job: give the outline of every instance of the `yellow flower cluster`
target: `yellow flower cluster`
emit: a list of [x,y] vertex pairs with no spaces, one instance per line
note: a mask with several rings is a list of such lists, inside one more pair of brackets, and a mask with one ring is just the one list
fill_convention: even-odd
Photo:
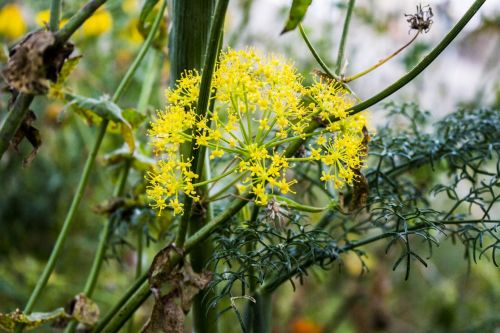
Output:
[[25,34],[27,30],[27,26],[26,22],[23,17],[21,8],[15,4],[7,4],[0,8],[0,35],[5,37],[11,40],[19,38]]
[[[292,167],[300,162],[321,161],[326,167],[321,179],[327,182],[332,182],[336,188],[352,183],[354,176],[353,170],[361,166],[363,157],[362,140],[362,130],[366,120],[360,116],[349,117],[346,111],[353,103],[345,90],[339,86],[320,81],[307,88],[302,85],[302,78],[290,62],[276,55],[262,56],[252,49],[238,51],[230,50],[222,54],[211,85],[215,94],[214,109],[202,117],[195,112],[199,93],[200,75],[195,71],[186,72],[178,82],[175,88],[167,91],[168,106],[165,111],[158,112],[149,132],[154,150],[160,159],[155,169],[147,175],[150,182],[147,193],[160,213],[167,207],[173,208],[175,214],[182,213],[183,209],[180,199],[181,194],[200,200],[196,191],[197,186],[229,177],[232,183],[248,189],[255,195],[255,204],[267,205],[271,193],[292,193],[292,187],[297,181],[289,178]],[[210,160],[225,166],[225,173],[201,183],[198,175],[191,171],[191,161],[181,153],[181,144],[194,142],[194,148],[207,147]],[[288,157],[284,155],[286,144],[295,140],[313,138],[305,157]],[[306,133],[305,128],[313,121],[320,121],[326,125],[312,133]],[[313,102],[303,103],[305,98]]]
[[90,17],[85,21],[83,25],[81,30],[83,35],[87,37],[92,37],[101,35],[111,30],[113,23],[112,17],[110,13],[103,9],[99,9]]

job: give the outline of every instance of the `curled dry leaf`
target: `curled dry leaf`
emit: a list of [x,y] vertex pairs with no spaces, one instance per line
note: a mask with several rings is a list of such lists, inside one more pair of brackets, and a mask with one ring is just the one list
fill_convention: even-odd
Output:
[[[184,326],[185,316],[188,312],[196,295],[207,286],[211,279],[211,273],[207,272],[198,273],[194,272],[189,264],[185,262],[182,266],[178,266],[172,269],[168,267],[172,250],[179,251],[175,246],[169,245],[158,253],[155,257],[149,272],[149,283],[156,297],[156,301],[150,317],[142,329],[140,333],[180,333],[184,332]],[[170,291],[165,295],[161,296],[161,288],[167,283],[171,286]]]
[[27,315],[18,309],[16,311],[6,314],[0,313],[0,329],[9,332],[14,332],[17,325],[23,325],[25,329],[30,329],[38,327],[49,322],[53,322],[57,320],[68,318],[67,314],[62,307],[54,311],[46,313],[34,313]]
[[97,322],[99,318],[100,312],[98,305],[84,294],[78,294],[73,300],[71,305],[71,310],[70,314],[79,322],[87,326],[94,326]]
[[27,35],[24,39],[11,49],[8,62],[2,73],[9,86],[13,89],[24,93],[33,94],[46,94],[49,89],[49,81],[56,82],[60,71],[65,61],[73,51],[74,47],[70,42],[62,45],[57,44],[53,33],[49,31],[39,30]]
[[42,143],[40,132],[34,127],[32,125],[36,119],[36,116],[34,112],[30,110],[27,113],[21,125],[14,136],[11,140],[11,145],[14,150],[18,151],[18,147],[24,138],[28,140],[33,147],[33,149],[29,155],[24,159],[23,164],[24,167],[28,166],[35,158]]
[[[365,176],[361,173],[361,169],[362,165],[358,168],[353,170],[355,175],[353,183],[353,188],[351,200],[349,203],[349,212],[351,212],[364,207],[367,202],[369,191],[369,187],[368,182]],[[364,135],[363,139],[362,144],[364,156],[368,156],[368,145],[370,138],[367,128],[364,126],[362,130]]]

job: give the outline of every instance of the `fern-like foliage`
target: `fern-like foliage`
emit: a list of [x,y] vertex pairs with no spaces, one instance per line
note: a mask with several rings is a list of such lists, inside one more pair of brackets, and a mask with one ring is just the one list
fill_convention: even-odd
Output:
[[[461,109],[431,126],[429,113],[421,110],[416,104],[391,104],[386,105],[389,121],[386,126],[377,130],[369,145],[369,159],[363,173],[370,190],[364,203],[349,211],[341,205],[338,209],[325,212],[319,221],[313,224],[310,219],[284,207],[265,209],[253,221],[231,221],[222,227],[215,238],[216,250],[211,262],[216,269],[211,287],[218,287],[218,296],[210,302],[214,304],[228,297],[251,295],[255,292],[269,293],[288,280],[293,283],[293,277],[303,278],[310,266],[317,265],[326,268],[339,261],[345,252],[354,251],[362,258],[364,246],[377,242],[384,242],[388,253],[399,243],[401,252],[393,267],[404,265],[406,278],[410,277],[411,267],[416,262],[425,266],[440,238],[448,238],[463,243],[466,259],[476,261],[485,257],[498,266],[500,207],[500,111],[491,109]],[[356,187],[339,197],[318,182],[321,165],[298,171],[304,193],[311,202],[334,199],[348,203],[356,197]],[[422,241],[427,245],[428,251],[422,255]],[[237,313],[243,328],[245,320]],[[230,309],[238,310],[232,301]]]

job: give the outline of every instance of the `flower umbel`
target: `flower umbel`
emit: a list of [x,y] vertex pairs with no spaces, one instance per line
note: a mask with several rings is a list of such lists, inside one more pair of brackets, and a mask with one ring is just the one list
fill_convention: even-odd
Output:
[[[263,56],[253,49],[237,51],[230,50],[222,54],[211,85],[215,93],[214,110],[201,117],[195,113],[201,76],[195,71],[188,71],[181,78],[174,89],[169,89],[166,95],[168,103],[166,110],[158,112],[149,132],[154,150],[160,159],[155,169],[148,174],[149,182],[148,195],[159,212],[168,207],[174,210],[174,214],[182,213],[183,208],[179,200],[181,195],[189,196],[196,200],[200,199],[196,191],[198,186],[224,179],[230,184],[248,188],[255,196],[255,204],[266,205],[273,193],[293,193],[293,185],[298,182],[293,177],[293,168],[300,163],[321,162],[326,166],[321,179],[326,182],[332,182],[336,189],[352,182],[355,174],[352,170],[360,168],[364,155],[361,144],[363,138],[362,129],[367,121],[360,115],[349,117],[347,110],[352,104],[351,96],[341,86],[319,81],[308,87],[302,86],[302,78],[291,63],[278,55]],[[216,169],[224,170],[216,177],[200,182],[200,177],[191,171],[191,161],[181,153],[181,144],[193,141],[195,149],[207,147],[209,159]],[[285,157],[286,143],[305,138],[311,138],[305,157]],[[305,128],[313,121],[321,121],[325,126],[311,133],[306,133]]]

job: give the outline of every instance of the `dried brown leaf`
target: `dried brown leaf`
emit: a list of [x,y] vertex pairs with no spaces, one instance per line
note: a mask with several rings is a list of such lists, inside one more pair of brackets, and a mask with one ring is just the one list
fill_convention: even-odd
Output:
[[70,55],[74,47],[70,42],[63,45],[57,45],[53,32],[41,30],[29,34],[18,44],[10,51],[8,62],[2,73],[9,86],[14,89],[21,92],[31,94],[47,94],[49,87],[49,81],[56,82],[59,73],[66,58]]
[[28,166],[35,158],[42,143],[40,132],[34,127],[32,125],[36,119],[36,116],[34,112],[30,110],[27,113],[20,127],[14,136],[11,140],[11,145],[14,150],[18,151],[18,147],[21,142],[25,138],[30,142],[33,147],[33,149],[28,156],[24,158],[23,165],[24,167]]
[[[361,173],[361,169],[362,165],[357,169],[353,170],[355,175],[353,185],[353,189],[351,199],[349,203],[349,212],[351,212],[362,208],[366,205],[368,197],[369,191],[369,185],[367,180],[365,176]],[[362,143],[362,148],[364,156],[368,156],[368,145],[370,138],[367,128],[364,126],[362,130],[364,135]]]
[[[173,245],[169,245],[160,251],[155,257],[149,272],[149,283],[156,297],[156,301],[150,317],[142,329],[140,333],[180,333],[184,332],[184,324],[185,316],[191,307],[194,298],[199,292],[207,286],[211,279],[211,273],[207,272],[195,273],[189,263],[184,262],[182,266],[170,267],[171,253],[172,249],[182,255],[182,253]],[[171,287],[169,293],[163,296],[161,294],[161,289],[167,282]]]

